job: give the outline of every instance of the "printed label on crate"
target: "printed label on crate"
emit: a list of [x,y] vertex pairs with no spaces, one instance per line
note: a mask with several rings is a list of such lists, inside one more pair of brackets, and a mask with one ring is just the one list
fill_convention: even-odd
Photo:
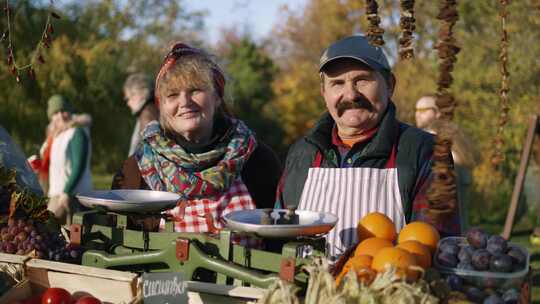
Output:
[[143,300],[145,304],[157,304],[188,303],[188,299],[187,294],[188,290],[186,281],[184,281],[182,273],[174,272],[176,273],[144,273],[142,277],[143,285],[142,284],[143,292]]

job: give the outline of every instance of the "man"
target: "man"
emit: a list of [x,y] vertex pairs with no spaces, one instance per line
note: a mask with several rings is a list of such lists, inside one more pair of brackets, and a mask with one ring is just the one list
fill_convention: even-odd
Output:
[[[470,204],[470,191],[472,184],[472,168],[475,166],[477,157],[475,151],[471,142],[459,128],[455,123],[448,124],[452,130],[453,135],[452,140],[452,155],[454,163],[454,167],[457,177],[457,193],[460,215],[461,231],[468,229],[468,211]],[[439,119],[441,114],[437,105],[435,95],[425,95],[417,101],[415,114],[416,126],[432,134],[436,134],[441,128]]]
[[128,156],[131,156],[134,152],[141,139],[141,133],[150,121],[159,119],[159,115],[158,110],[153,101],[154,92],[153,91],[153,84],[145,74],[139,73],[129,75],[125,83],[123,89],[125,100],[133,115],[137,118],[135,126],[132,134]]
[[[331,45],[322,55],[319,68],[321,83],[320,88],[327,110],[309,133],[294,144],[288,154],[284,173],[278,193],[278,202],[282,205],[292,205],[302,209],[330,212],[338,216],[340,220],[328,236],[330,256],[335,257],[357,242],[356,225],[363,216],[371,212],[382,212],[392,219],[398,231],[408,222],[417,219],[430,220],[424,193],[431,170],[433,138],[427,133],[399,122],[396,118],[396,107],[390,99],[394,91],[395,79],[382,48],[371,46],[365,36],[350,36]],[[433,222],[443,235],[459,233],[459,226],[449,220]],[[455,221],[457,217],[447,216]]]
[[84,192],[92,190],[92,183],[90,169],[91,145],[89,128],[91,123],[91,118],[87,115],[74,115],[74,109],[70,102],[64,97],[60,95],[54,95],[48,101],[47,113],[50,120],[49,129],[49,133],[52,138],[50,152],[49,175],[49,184],[48,195],[50,198],[48,208],[61,223],[67,222],[69,225],[71,218],[71,212],[78,209],[78,204],[74,198],[77,193]]
[[415,118],[417,127],[426,131],[432,134],[435,134],[435,131],[431,128],[434,121],[440,118],[440,113],[436,104],[436,97],[432,95],[427,95],[422,97],[417,101],[416,106]]

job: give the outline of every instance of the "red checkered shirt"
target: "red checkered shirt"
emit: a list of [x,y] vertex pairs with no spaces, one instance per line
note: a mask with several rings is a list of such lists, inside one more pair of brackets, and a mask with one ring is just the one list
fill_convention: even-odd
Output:
[[[192,200],[183,202],[176,207],[165,212],[170,215],[174,220],[174,229],[176,232],[215,233],[224,227],[225,223],[223,217],[227,214],[235,211],[255,209],[256,207],[250,195],[246,186],[239,177],[231,186],[228,191],[224,193],[215,200],[205,199]],[[257,247],[261,245],[260,241],[250,238],[233,234],[232,239],[233,243],[251,247]],[[164,230],[165,220],[161,219],[160,228]]]

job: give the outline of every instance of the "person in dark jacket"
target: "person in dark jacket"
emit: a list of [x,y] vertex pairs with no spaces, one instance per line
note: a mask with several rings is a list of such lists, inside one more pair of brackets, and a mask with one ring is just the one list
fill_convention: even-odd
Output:
[[114,179],[112,188],[133,189],[147,189],[172,192],[180,194],[181,200],[175,208],[167,211],[175,221],[175,230],[182,232],[214,232],[223,227],[223,216],[233,211],[249,209],[270,207],[274,204],[276,188],[281,174],[281,166],[275,153],[267,146],[258,140],[253,132],[240,120],[234,118],[227,109],[224,100],[225,77],[221,69],[205,51],[181,43],[175,44],[165,58],[155,81],[155,98],[160,114],[159,121],[152,121],[145,128],[142,135],[142,143],[125,163],[120,173]]
[[354,35],[336,42],[325,50],[320,60],[321,91],[327,110],[309,133],[292,145],[288,153],[284,171],[277,194],[277,204],[281,206],[296,206],[300,209],[328,212],[337,215],[339,219],[335,227],[328,235],[329,256],[335,258],[357,242],[356,225],[362,217],[371,212],[379,212],[387,215],[394,223],[398,232],[409,221],[420,220],[431,222],[444,235],[459,234],[459,220],[457,210],[449,210],[445,216],[431,217],[425,195],[431,172],[431,162],[434,140],[432,135],[398,121],[396,117],[396,108],[391,99],[395,84],[395,78],[381,48],[370,45],[364,36]]

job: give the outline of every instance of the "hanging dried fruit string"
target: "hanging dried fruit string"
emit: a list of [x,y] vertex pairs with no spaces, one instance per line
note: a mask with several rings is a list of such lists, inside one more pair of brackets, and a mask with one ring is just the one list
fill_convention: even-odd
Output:
[[375,46],[380,46],[384,45],[384,41],[382,36],[385,30],[378,26],[381,20],[378,14],[378,5],[376,0],[366,0],[366,15],[369,22],[367,34],[368,41]]
[[415,3],[414,0],[401,0],[401,5],[400,25],[402,32],[402,34],[399,40],[399,54],[401,59],[409,59],[414,57],[414,53],[412,44],[413,38],[413,33],[415,29],[414,6]]
[[508,36],[506,28],[506,22],[508,14],[507,7],[510,1],[508,0],[500,0],[500,4],[501,32],[501,48],[499,57],[500,63],[501,80],[500,97],[500,114],[497,127],[497,132],[493,142],[494,150],[491,160],[493,167],[498,167],[500,163],[504,160],[503,145],[504,147],[503,133],[504,127],[508,121],[509,111],[509,106],[508,97],[509,87],[508,82],[509,74],[507,66],[508,60]]
[[456,103],[453,96],[449,90],[453,80],[451,73],[457,58],[456,56],[460,49],[456,44],[455,38],[453,36],[453,28],[458,19],[457,5],[456,0],[441,0],[441,6],[437,19],[442,20],[438,35],[438,42],[435,47],[438,51],[438,55],[440,63],[439,68],[440,73],[437,83],[437,105],[441,112],[441,121],[442,127],[436,137],[435,142],[433,159],[434,163],[432,168],[433,172],[433,179],[428,194],[429,212],[434,216],[442,215],[450,213],[454,211],[457,205],[456,178],[452,163],[451,154],[451,150],[453,131],[450,121],[452,120]]
[[14,50],[15,50],[12,40],[12,27],[10,18],[11,12],[11,8],[9,5],[9,0],[5,0],[4,11],[6,15],[7,25],[7,30],[2,35],[0,42],[7,43],[7,64],[10,70],[11,74],[15,77],[17,82],[21,83],[20,72],[26,70],[30,79],[35,79],[35,71],[34,69],[36,62],[43,63],[45,62],[42,53],[43,48],[49,48],[52,42],[52,37],[54,30],[51,18],[60,19],[60,16],[53,11],[53,1],[51,0],[49,8],[49,13],[47,16],[46,22],[40,40],[37,44],[29,63],[23,64],[17,62]]

